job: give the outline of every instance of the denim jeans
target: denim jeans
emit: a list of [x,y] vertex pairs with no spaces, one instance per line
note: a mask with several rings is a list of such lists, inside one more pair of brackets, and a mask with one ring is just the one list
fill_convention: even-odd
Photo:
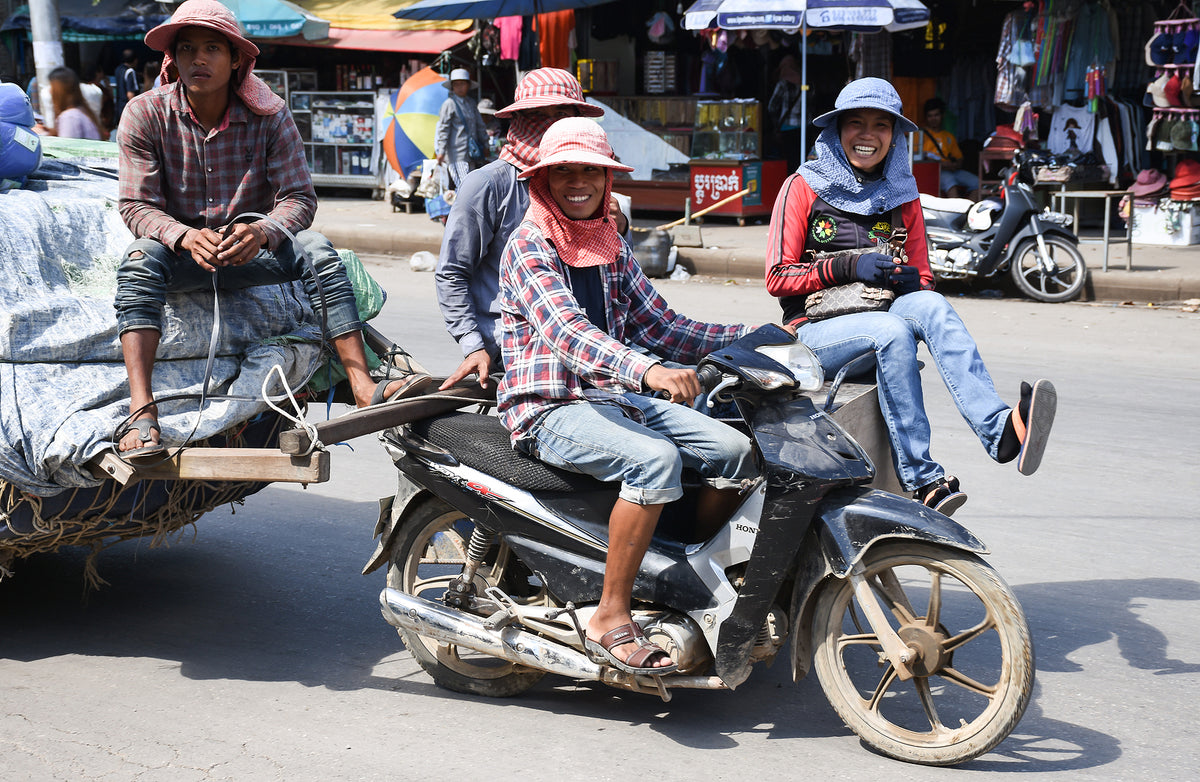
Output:
[[[716,488],[736,488],[742,479],[753,477],[756,472],[750,440],[737,430],[685,406],[630,392],[622,396],[622,402],[580,402],[561,405],[546,413],[532,429],[533,441],[529,446],[532,455],[552,465],[607,481],[621,481],[620,498],[639,505],[663,504],[683,496],[681,474],[684,466],[697,472]],[[623,404],[638,408],[645,418],[645,426],[631,419]]]
[[798,339],[813,350],[829,375],[860,354],[874,351],[880,408],[891,440],[896,471],[903,486],[911,491],[945,476],[945,470],[930,455],[930,424],[925,411],[917,357],[917,342],[924,341],[943,380],[958,409],[993,458],[997,457],[997,450],[1010,408],[1000,399],[974,341],[956,311],[943,296],[932,291],[919,291],[898,297],[888,311],[846,315],[803,325],[798,331]]
[[[254,259],[240,266],[218,268],[218,290],[232,290],[301,280],[315,313],[320,318],[322,299],[326,307],[327,337],[331,339],[362,328],[355,302],[353,288],[337,253],[327,239],[320,233],[306,230],[297,233],[297,239],[311,258],[321,285],[320,291],[311,269],[289,240],[273,251],[261,251]],[[134,329],[150,328],[162,332],[162,312],[168,292],[189,292],[211,290],[213,286],[212,274],[198,265],[186,251],[177,254],[156,240],[138,239],[129,246],[118,270],[115,303],[118,317],[119,335]]]

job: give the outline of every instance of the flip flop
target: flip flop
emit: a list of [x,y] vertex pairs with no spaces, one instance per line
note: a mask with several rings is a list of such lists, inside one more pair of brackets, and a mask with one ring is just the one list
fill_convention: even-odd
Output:
[[[673,662],[666,666],[658,667],[645,665],[657,655],[662,655],[670,659],[668,653],[662,648],[646,639],[640,627],[634,623],[627,623],[604,633],[598,642],[584,637],[585,648],[592,660],[597,663],[611,665],[624,672],[639,675],[663,675],[677,671],[678,665]],[[623,661],[617,658],[611,651],[614,647],[631,643],[636,644],[639,648],[633,652]]]
[[1049,380],[1041,379],[1033,384],[1028,407],[1027,420],[1022,420],[1018,409],[1012,417],[1012,422],[1021,446],[1017,461],[1018,471],[1025,475],[1032,475],[1039,467],[1045,451],[1050,431],[1056,414],[1057,400],[1056,389]]
[[[387,378],[379,382],[375,388],[369,406],[374,406],[424,394],[432,383],[432,376],[425,374],[415,373],[401,378]],[[394,382],[401,382],[401,386],[389,395],[387,393],[387,388]]]
[[[158,432],[158,438],[161,438],[161,430],[156,417],[148,416],[129,423],[114,434],[114,448],[119,456],[124,459],[141,459],[166,453],[166,448],[160,441],[151,443],[151,430]],[[121,451],[119,447],[120,441],[129,433],[136,430],[139,440],[148,444],[137,448]]]

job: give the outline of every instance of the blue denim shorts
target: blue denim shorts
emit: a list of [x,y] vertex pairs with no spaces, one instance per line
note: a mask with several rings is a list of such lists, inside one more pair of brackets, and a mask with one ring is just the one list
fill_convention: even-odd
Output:
[[[757,474],[751,442],[746,435],[691,408],[654,397],[627,392],[619,402],[577,402],[558,406],[544,415],[532,429],[531,454],[556,467],[592,476],[600,480],[622,482],[620,497],[637,505],[653,505],[673,501],[683,495],[681,475],[684,466],[696,472],[715,488],[735,488]],[[633,419],[633,407],[646,419],[644,424]]]

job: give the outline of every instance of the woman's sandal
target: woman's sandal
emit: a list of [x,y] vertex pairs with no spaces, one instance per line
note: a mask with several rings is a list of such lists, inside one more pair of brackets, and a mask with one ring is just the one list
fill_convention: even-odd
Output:
[[[664,675],[676,671],[678,666],[673,662],[666,666],[658,667],[650,665],[659,654],[670,659],[667,652],[657,645],[647,640],[637,623],[628,623],[606,632],[598,642],[585,637],[584,642],[586,650],[593,661],[600,664],[609,664],[625,672],[637,675]],[[610,652],[615,647],[632,643],[640,647],[622,661]]]
[[[1057,400],[1056,389],[1049,380],[1042,379],[1035,382],[1031,387],[1022,383],[1022,402],[1011,417],[1011,422],[1021,444],[1017,460],[1018,471],[1025,475],[1032,475],[1040,465],[1056,413]],[[1026,408],[1025,416],[1020,415],[1021,408]]]
[[960,490],[959,480],[953,476],[947,476],[920,488],[915,492],[913,498],[926,506],[947,516],[951,515],[965,503],[968,498],[966,494]]

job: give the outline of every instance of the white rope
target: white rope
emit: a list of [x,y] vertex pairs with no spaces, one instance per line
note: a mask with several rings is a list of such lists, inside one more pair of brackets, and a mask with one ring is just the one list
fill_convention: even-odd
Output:
[[[262,399],[268,406],[282,417],[302,428],[307,433],[310,443],[309,447],[302,455],[307,456],[319,448],[323,449],[324,445],[319,439],[316,427],[303,418],[303,408],[296,399],[284,373],[280,365],[275,363],[264,378],[261,389]],[[281,383],[286,393],[277,398],[282,399],[286,396],[291,402],[296,414],[293,415],[276,404],[268,393],[268,383],[273,375],[277,373]]]

